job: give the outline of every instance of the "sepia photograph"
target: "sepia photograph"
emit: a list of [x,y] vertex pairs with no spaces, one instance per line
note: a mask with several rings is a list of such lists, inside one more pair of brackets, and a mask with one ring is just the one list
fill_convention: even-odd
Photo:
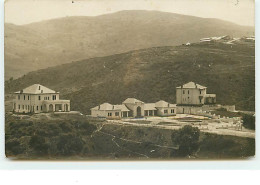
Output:
[[4,81],[5,121],[5,156],[11,160],[48,160],[119,161],[159,161],[240,160],[247,161],[255,158],[255,0],[6,0],[5,4],[4,41]]

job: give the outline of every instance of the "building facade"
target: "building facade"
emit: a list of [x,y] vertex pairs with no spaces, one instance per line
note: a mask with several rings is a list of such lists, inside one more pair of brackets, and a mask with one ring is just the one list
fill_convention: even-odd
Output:
[[91,116],[96,117],[104,117],[114,119],[118,119],[126,117],[129,117],[129,114],[130,110],[124,105],[113,105],[108,103],[104,103],[91,109]]
[[216,104],[216,94],[207,94],[207,87],[197,84],[193,82],[190,82],[176,88],[176,97],[177,109],[177,113],[190,114],[196,114],[196,112],[201,111],[203,105],[212,105]]
[[176,106],[175,104],[171,104],[162,100],[155,103],[145,103],[137,99],[133,98],[128,98],[124,101],[123,101],[121,105],[114,105],[107,103],[102,104],[91,109],[91,116],[96,117],[104,117],[113,119],[131,117],[135,117],[156,116],[169,116],[176,115],[176,110],[177,112]]
[[14,93],[15,98],[13,101],[13,111],[19,113],[31,113],[50,112],[69,112],[70,110],[70,100],[61,100],[59,97],[59,92],[57,92],[39,84],[35,84],[22,90],[21,90]]

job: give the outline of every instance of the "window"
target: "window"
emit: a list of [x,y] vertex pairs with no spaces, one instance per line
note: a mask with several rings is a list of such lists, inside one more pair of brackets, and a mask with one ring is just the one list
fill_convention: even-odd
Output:
[[37,105],[36,110],[38,110],[38,106]]
[[119,116],[119,112],[115,112],[115,116]]
[[56,95],[53,95],[53,100],[56,100]]
[[168,110],[164,110],[164,114],[167,114],[168,112]]
[[42,111],[42,107],[41,105],[41,109]]
[[171,109],[171,113],[174,113],[174,109]]
[[43,90],[41,90],[41,93],[43,93]]
[[41,96],[38,96],[38,100],[41,100]]
[[22,109],[24,109],[24,105],[22,105]]
[[39,89],[40,91],[40,87],[39,85]]
[[30,100],[30,96],[28,94],[28,100]]
[[189,91],[188,89],[188,93],[189,95]]
[[201,89],[200,91],[200,95],[202,93]]
[[18,100],[20,100],[20,95],[18,95]]
[[112,116],[112,113],[108,113],[108,116]]
[[18,109],[20,109],[20,105],[18,105]]
[[24,96],[24,101],[26,98],[24,94]]
[[48,99],[49,101],[49,96]]
[[183,94],[185,94],[185,90],[183,90]]

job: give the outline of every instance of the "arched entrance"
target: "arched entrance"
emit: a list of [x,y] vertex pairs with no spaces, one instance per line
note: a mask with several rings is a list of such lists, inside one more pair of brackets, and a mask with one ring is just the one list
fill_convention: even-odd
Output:
[[49,106],[49,112],[53,112],[53,105],[51,103]]
[[137,108],[137,116],[135,117],[141,117],[142,116],[141,111],[141,107],[139,105]]
[[45,103],[43,106],[43,112],[47,112],[47,105]]

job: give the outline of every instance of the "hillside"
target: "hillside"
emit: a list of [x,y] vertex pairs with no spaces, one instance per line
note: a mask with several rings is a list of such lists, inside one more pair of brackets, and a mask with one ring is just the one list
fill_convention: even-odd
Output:
[[182,45],[180,46],[158,47],[134,51],[110,56],[94,58],[66,64],[29,73],[21,78],[5,83],[5,89],[6,93],[14,92],[35,83],[39,83],[60,92],[62,97],[71,99],[71,110],[78,110],[84,113],[89,113],[91,108],[99,104],[106,102],[117,104],[129,97],[134,97],[145,102],[154,102],[162,99],[174,103],[175,101],[175,88],[180,85],[192,81],[208,87],[208,93],[217,93],[217,102],[223,104],[235,104],[238,110],[254,110],[255,98],[255,56],[254,43],[238,41],[232,44],[216,43],[211,45],[200,43],[189,46]]
[[177,150],[170,136],[176,131],[149,127],[144,127],[124,125],[110,124],[100,120],[78,115],[60,114],[35,114],[30,116],[6,114],[5,135],[5,153],[8,158],[13,159],[33,160],[38,159],[44,160],[49,159],[55,160],[59,159],[64,160],[140,160],[150,160],[207,159],[216,159],[220,160],[227,159],[246,159],[255,155],[255,139],[242,137],[218,135],[200,132],[199,141],[199,150],[192,158],[179,155]]
[[197,42],[200,38],[213,36],[228,35],[236,37],[254,34],[254,27],[249,27],[241,26],[225,21],[214,19],[209,19],[155,11],[123,11],[115,13],[93,17],[68,17],[39,22],[21,26],[5,23],[5,79],[7,80],[11,77],[17,78],[31,71],[89,58],[111,55],[126,52],[132,50],[136,50],[153,47],[166,46],[173,46],[188,42]]

